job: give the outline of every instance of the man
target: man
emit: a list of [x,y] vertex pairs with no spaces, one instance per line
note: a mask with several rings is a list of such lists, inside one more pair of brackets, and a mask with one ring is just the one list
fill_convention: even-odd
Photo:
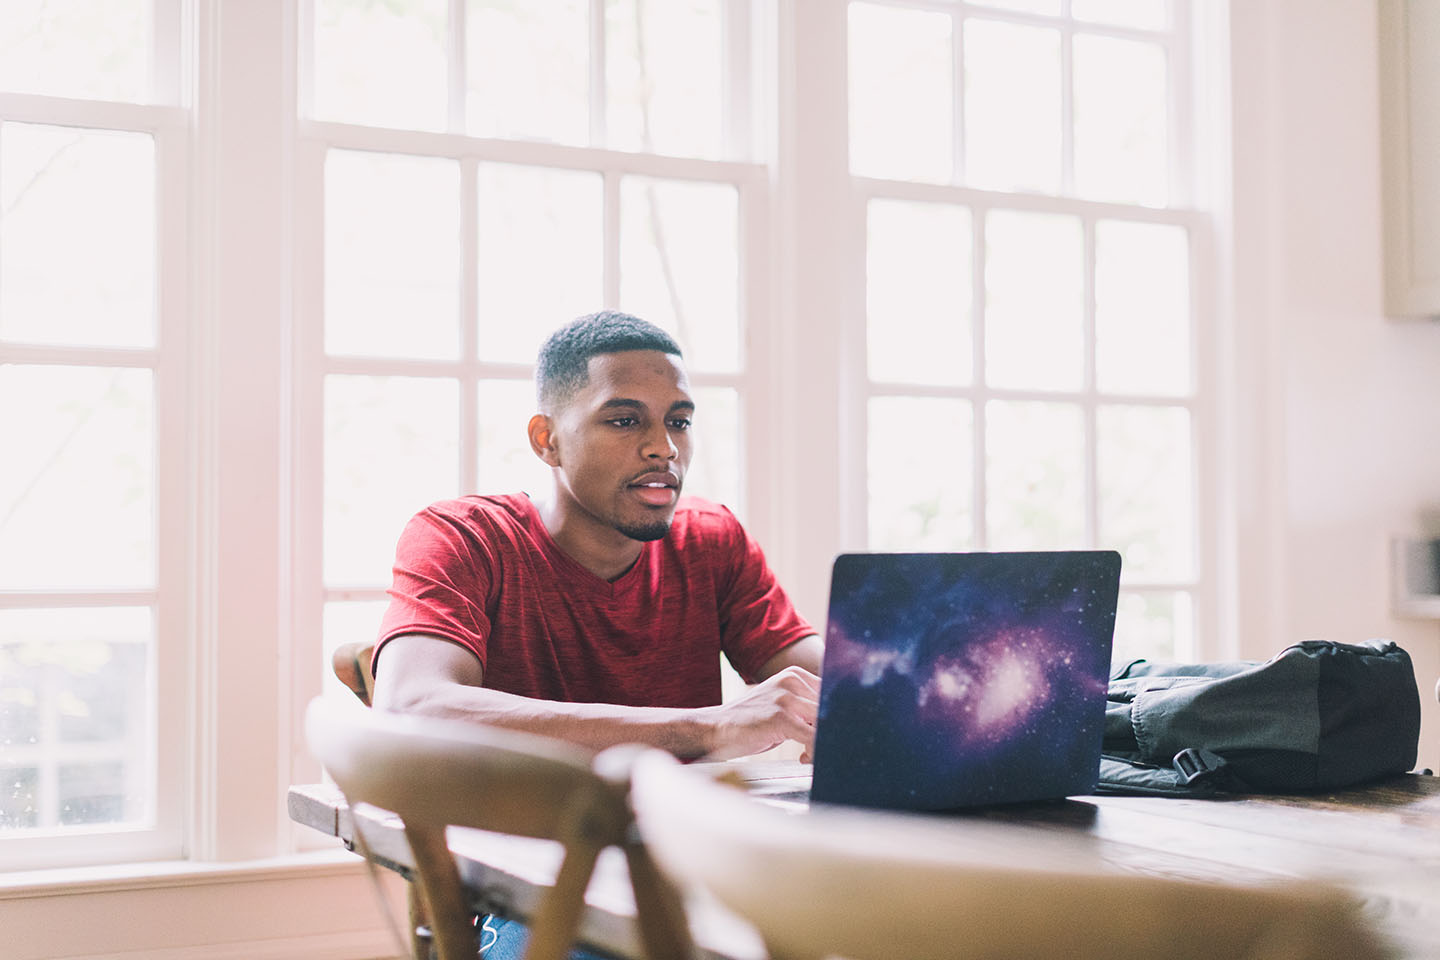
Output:
[[[624,313],[604,312],[579,318],[553,334],[541,349],[536,377],[540,411],[527,424],[531,448],[553,470],[553,491],[543,503],[524,496],[468,497],[434,504],[412,519],[398,543],[392,590],[374,658],[376,708],[473,720],[557,737],[596,749],[628,741],[657,746],[681,757],[728,758],[758,752],[790,740],[813,746],[822,646],[813,629],[796,613],[753,542],[726,508],[679,496],[692,455],[691,421],[695,406],[677,344],[659,328]],[[720,704],[719,656],[722,651],[753,688],[729,703]]]

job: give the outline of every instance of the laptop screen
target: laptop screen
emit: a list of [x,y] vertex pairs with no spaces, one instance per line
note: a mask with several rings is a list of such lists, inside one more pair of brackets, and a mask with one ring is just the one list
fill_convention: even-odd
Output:
[[1121,561],[1114,551],[939,554],[851,554],[838,557],[833,570],[811,801],[891,808],[933,810],[1051,798],[1092,791],[1096,784]]

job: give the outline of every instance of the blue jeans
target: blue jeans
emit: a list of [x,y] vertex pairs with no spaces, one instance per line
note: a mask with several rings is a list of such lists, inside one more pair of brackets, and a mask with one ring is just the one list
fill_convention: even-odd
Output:
[[[528,940],[528,929],[524,923],[516,920],[507,920],[493,915],[481,916],[477,928],[479,935],[481,957],[485,960],[520,960]],[[570,953],[570,960],[610,960],[608,955],[594,951],[589,948],[573,947]]]

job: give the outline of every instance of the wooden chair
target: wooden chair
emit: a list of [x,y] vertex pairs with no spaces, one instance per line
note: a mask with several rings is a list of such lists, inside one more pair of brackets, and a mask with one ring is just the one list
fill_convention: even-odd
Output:
[[1065,957],[1069,960],[1209,960],[1220,957],[1242,960],[1370,960],[1388,955],[1358,921],[1355,905],[1337,893],[1309,888],[1246,888],[1097,871],[1083,840],[1044,830],[1026,842],[1005,824],[890,816],[826,808],[799,816],[768,806],[653,752],[636,758],[632,774],[632,802],[640,831],[658,865],[680,883],[701,886],[756,926],[776,960],[802,960],[837,955],[857,960],[903,957],[913,960]]
[[332,669],[337,678],[367,707],[372,705],[374,685],[374,677],[371,666],[374,643],[350,642],[338,646],[332,654]]
[[475,960],[478,949],[476,930],[456,865],[446,843],[445,826],[458,825],[520,836],[558,840],[565,849],[557,879],[529,920],[530,936],[526,957],[532,960],[560,960],[575,940],[586,889],[601,849],[618,844],[625,852],[635,890],[641,937],[649,957],[669,959],[688,951],[688,937],[678,899],[633,837],[626,782],[597,775],[585,750],[545,738],[468,723],[404,716],[341,706],[316,697],[307,710],[306,729],[311,751],[322,761],[350,803],[369,803],[399,815],[414,858],[417,886],[439,960]]

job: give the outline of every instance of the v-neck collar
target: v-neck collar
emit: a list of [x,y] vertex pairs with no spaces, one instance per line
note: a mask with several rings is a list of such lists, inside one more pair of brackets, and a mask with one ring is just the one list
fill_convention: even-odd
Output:
[[525,519],[542,550],[556,568],[571,577],[587,591],[607,599],[616,599],[645,581],[644,570],[648,568],[657,541],[645,542],[635,562],[619,577],[612,581],[607,580],[594,573],[559,546],[546,526],[537,505],[526,493],[524,497],[525,509]]

